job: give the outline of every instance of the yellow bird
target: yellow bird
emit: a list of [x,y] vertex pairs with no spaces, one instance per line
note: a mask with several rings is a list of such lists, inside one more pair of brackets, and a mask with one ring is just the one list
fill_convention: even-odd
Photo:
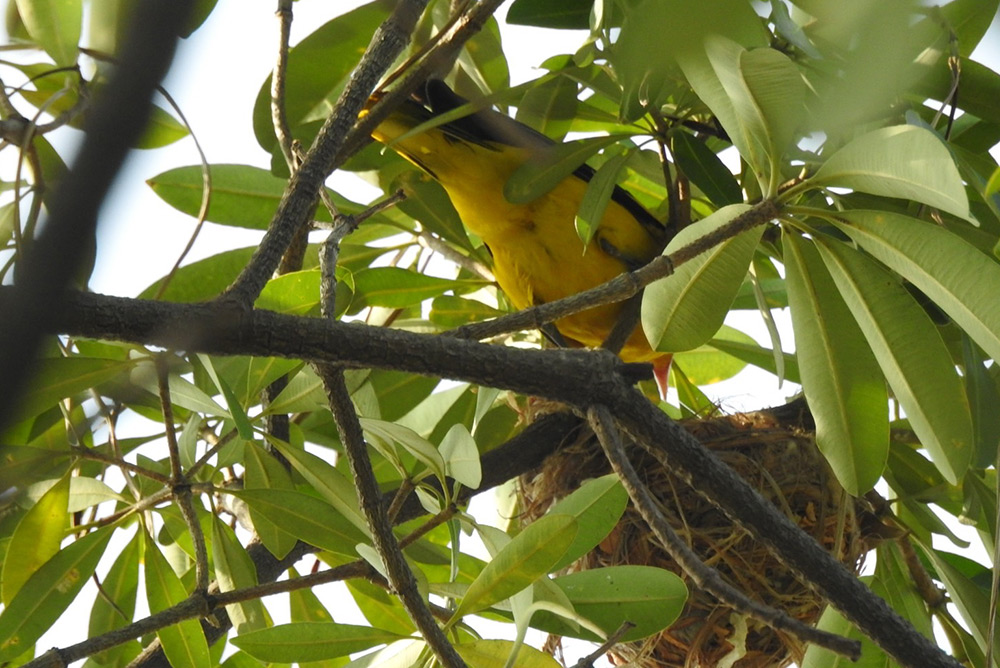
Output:
[[[491,253],[497,282],[514,306],[521,309],[557,300],[587,290],[648,262],[660,252],[669,237],[666,227],[617,185],[598,228],[586,249],[575,229],[574,219],[594,169],[583,165],[548,192],[525,204],[513,204],[505,199],[502,189],[514,171],[528,160],[537,159],[555,143],[538,132],[492,109],[483,110],[409,136],[403,136],[427,121],[467,102],[439,80],[430,80],[420,100],[407,100],[376,128],[372,136],[427,173],[444,187],[465,226],[481,238]],[[622,304],[603,305],[558,320],[554,323],[564,345],[600,347],[621,314]],[[639,326],[620,352],[624,361],[653,361],[662,392],[671,356],[652,350]]]

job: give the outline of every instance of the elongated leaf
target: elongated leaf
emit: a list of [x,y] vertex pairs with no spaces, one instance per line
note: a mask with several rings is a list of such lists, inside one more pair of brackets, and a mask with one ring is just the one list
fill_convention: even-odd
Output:
[[[519,668],[557,668],[561,665],[550,655],[527,645],[516,646],[514,642],[507,640],[477,640],[470,643],[462,643],[455,646],[456,651],[469,666],[475,668],[504,668],[509,665],[513,665]],[[509,658],[516,649],[517,653],[513,664],[508,664]]]
[[950,483],[958,484],[969,464],[974,451],[972,420],[968,398],[951,356],[934,324],[924,310],[888,271],[842,244],[831,242],[817,244],[821,255],[844,299],[862,330],[888,382],[921,442]]
[[[623,635],[623,642],[637,640],[661,631],[677,619],[687,600],[688,591],[683,581],[675,574],[663,569],[646,566],[624,565],[577,572],[555,578],[554,582],[565,594],[576,612],[610,634],[626,621],[636,625]],[[535,618],[532,625],[542,630],[593,640],[599,640],[594,634],[584,629],[574,631],[547,612],[541,612]]]
[[442,441],[439,450],[444,461],[446,474],[453,479],[472,489],[477,489],[481,483],[482,475],[478,449],[472,436],[464,424],[455,424],[449,430]]
[[630,135],[617,134],[606,136],[582,139],[555,145],[541,158],[523,163],[511,176],[504,187],[504,196],[510,202],[516,204],[527,203],[548,192],[564,179],[572,174],[574,170],[603,148],[628,137]]
[[628,496],[615,474],[609,474],[598,478],[589,480],[568,496],[558,502],[549,510],[549,514],[565,514],[576,518],[578,530],[574,539],[563,556],[552,570],[557,571],[572,563],[598,545],[615,527],[623,514],[628,501]]
[[816,422],[816,442],[840,482],[849,493],[859,495],[869,490],[880,476],[886,460],[889,440],[887,392],[878,364],[814,246],[793,233],[785,233],[783,238],[789,297],[800,373],[803,389]]
[[326,461],[304,450],[277,439],[269,438],[269,442],[280,451],[296,470],[319,494],[358,529],[368,535],[367,523],[359,508],[356,489],[347,479],[342,472]]
[[[160,640],[165,654],[171,665],[195,668],[209,668],[212,663],[204,633],[197,619],[187,619],[173,625],[157,630],[157,636]],[[150,609],[153,613],[165,610],[182,602],[188,596],[184,586],[160,551],[155,542],[147,536],[145,543],[144,560],[145,586]]]
[[398,640],[401,636],[391,632],[367,626],[359,626],[329,622],[302,622],[280,625],[240,635],[230,641],[236,646],[261,661],[283,663],[317,661],[339,657]]
[[17,8],[25,27],[29,33],[59,66],[71,66],[77,62],[77,45],[81,37],[83,8],[81,0],[16,0]]
[[837,225],[865,250],[915,285],[954,320],[994,359],[1000,359],[1000,302],[993,297],[1000,292],[1000,266],[992,259],[961,238],[936,225],[898,214],[876,211],[850,211],[838,216],[847,223]]
[[[206,218],[210,222],[243,228],[265,230],[273,217],[287,184],[287,179],[275,176],[267,170],[247,165],[233,164],[210,164],[211,185],[211,199]],[[201,207],[204,184],[201,165],[192,165],[172,169],[150,178],[147,183],[152,190],[169,205],[190,216],[197,216]],[[347,214],[359,213],[364,207],[348,200],[328,189],[327,193],[332,197],[340,212]],[[330,216],[324,207],[319,207],[315,214],[317,220],[330,222]]]
[[969,205],[960,175],[948,150],[934,134],[923,128],[909,125],[883,128],[854,139],[831,156],[810,180],[818,185],[848,188],[878,195],[914,200],[953,214],[961,218],[969,218]]
[[685,132],[678,132],[673,137],[672,152],[677,165],[687,178],[699,188],[712,203],[719,207],[742,202],[742,190],[737,180],[717,155],[702,142]]
[[394,443],[398,444],[428,467],[431,472],[443,482],[445,475],[445,462],[439,450],[431,443],[407,427],[381,420],[376,420],[368,418],[361,418],[361,423],[367,438],[380,440],[387,445]]
[[[755,248],[763,232],[763,227],[759,226],[741,233],[677,267],[673,274],[646,287],[642,303],[642,323],[644,332],[654,349],[666,352],[691,350],[707,342],[719,329],[746,274]],[[726,207],[680,231],[663,252],[668,255],[726,224],[750,207],[741,204]]]
[[[996,647],[996,634],[990,639],[988,622],[990,606],[988,594],[959,569],[954,566],[948,557],[956,557],[956,555],[941,553],[934,549],[923,548],[924,553],[928,558],[948,591],[951,600],[960,611],[962,619],[968,623],[973,636],[981,649],[984,650],[990,641]],[[1000,661],[994,651],[993,667],[1000,666]]]
[[235,424],[240,437],[246,440],[251,440],[255,434],[245,410],[229,385],[216,371],[210,355],[198,354],[197,358],[225,400],[229,413]]
[[26,390],[17,401],[19,414],[25,417],[32,417],[52,406],[61,399],[73,396],[89,388],[94,387],[125,372],[132,366],[132,362],[99,358],[73,357],[46,358],[38,360],[34,376]]
[[[102,588],[102,595],[96,597],[91,612],[88,629],[89,637],[94,637],[124,626],[133,620],[137,595],[139,575],[139,562],[143,536],[138,532],[122,550],[101,582]],[[117,657],[130,652],[130,656],[138,653],[142,648],[136,640],[125,646],[115,647],[98,654],[94,658],[107,665],[113,665]]]
[[724,325],[711,341],[691,351],[679,353],[674,356],[674,361],[682,366],[686,375],[695,385],[702,386],[714,384],[733,377],[748,366],[746,362],[720,349],[713,344],[717,341],[730,341],[749,347],[754,346],[759,347],[753,338],[742,332]]
[[576,29],[585,30],[589,28],[589,21],[593,4],[590,0],[516,0],[511,4],[506,17],[506,21],[512,24],[533,26],[557,29]]
[[46,562],[33,574],[0,614],[0,661],[7,661],[22,654],[46,632],[73,601],[77,594],[93,573],[114,531],[113,527],[105,527],[75,541]]
[[366,542],[366,536],[331,505],[315,497],[293,490],[267,489],[226,490],[231,494],[245,501],[252,509],[289,533],[306,542],[328,551],[356,558],[355,544]]
[[[278,490],[293,491],[293,485],[289,473],[276,458],[255,441],[247,441],[244,446],[245,488],[251,490]],[[256,506],[250,504],[249,512],[255,530],[262,542],[276,557],[283,558],[295,547],[296,537],[289,528],[274,520],[266,513],[260,511]]]
[[[707,346],[724,352],[731,356],[768,371],[773,374],[778,375],[773,350],[761,346],[755,342],[751,343],[742,342],[737,340],[729,340],[721,336],[713,338]],[[784,379],[801,385],[797,359],[793,353],[782,353],[784,360]]]
[[624,151],[611,157],[597,169],[593,177],[588,183],[577,214],[575,220],[575,225],[578,236],[585,245],[590,243],[597,231],[618,180],[623,169],[630,156],[630,152]]
[[486,608],[519,592],[552,570],[572,543],[577,533],[577,521],[571,515],[545,515],[526,528],[499,551],[470,586],[454,614],[453,619],[458,620],[463,616]]
[[779,161],[802,117],[805,85],[793,63],[781,53],[768,48],[746,50],[738,41],[715,34],[706,40],[704,49],[680,55],[681,63],[685,75],[698,95],[716,114],[742,156],[751,167],[763,192],[773,195],[780,180]]
[[[221,591],[225,592],[257,585],[257,572],[251,559],[231,528],[223,523],[218,517],[213,517],[212,528],[212,540],[211,544],[216,580]],[[238,634],[259,629],[265,627],[267,617],[262,603],[258,598],[227,606],[227,611]]]
[[70,486],[70,478],[67,474],[57,481],[27,512],[18,524],[11,538],[3,564],[2,575],[2,601],[8,605],[24,584],[40,567],[57,553],[65,534]]
[[446,290],[473,290],[488,285],[483,281],[443,279],[395,267],[378,267],[357,272],[354,276],[355,282],[355,300],[352,304],[352,312],[361,305],[400,308],[416,305],[427,299],[439,296]]

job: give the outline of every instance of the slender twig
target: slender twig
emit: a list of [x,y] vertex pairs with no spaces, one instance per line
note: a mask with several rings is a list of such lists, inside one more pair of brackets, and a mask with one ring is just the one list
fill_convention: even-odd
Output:
[[71,454],[82,459],[97,461],[107,464],[111,464],[120,468],[154,480],[164,485],[169,485],[170,481],[169,477],[158,472],[140,466],[127,461],[118,456],[105,454],[95,449],[78,446],[70,446],[70,450]]
[[165,353],[156,357],[157,380],[165,429],[165,438],[168,448],[171,471],[171,492],[190,534],[195,554],[196,590],[202,592],[207,591],[209,581],[207,549],[206,544],[192,496],[192,490],[187,478],[183,472],[173,416],[169,384],[169,369]]
[[628,631],[634,628],[635,624],[629,621],[625,621],[598,648],[586,656],[581,658],[572,668],[593,668],[595,662],[603,656],[615,646]]
[[278,6],[276,13],[279,23],[279,42],[276,62],[272,72],[271,91],[271,107],[272,123],[278,143],[287,165],[291,168],[296,160],[292,151],[292,136],[285,109],[285,93],[289,48],[290,32],[293,15],[292,0],[278,0]]
[[160,283],[154,299],[160,299],[163,295],[172,281],[184,260],[192,249],[204,226],[211,202],[212,186],[212,180],[209,162],[197,135],[187,119],[180,106],[162,85],[156,88],[172,108],[186,129],[194,144],[200,160],[202,179],[202,196],[194,230],[192,231],[186,244],[176,259],[172,267]]
[[495,276],[489,267],[471,257],[458,252],[434,234],[426,230],[422,230],[417,233],[417,243],[438,254],[472,274],[480,277],[487,281],[494,282]]
[[654,281],[672,274],[678,266],[711,249],[742,232],[767,223],[780,213],[780,204],[773,200],[764,200],[729,222],[669,254],[659,256],[635,271],[624,273],[594,288],[568,297],[530,308],[493,320],[465,325],[445,333],[452,336],[481,340],[502,334],[532,328],[537,328],[561,318],[601,305],[625,300],[634,296],[646,286]]
[[348,155],[341,150],[370,94],[378,80],[408,43],[410,34],[427,0],[401,0],[387,19],[377,30],[369,46],[300,167],[291,178],[268,230],[246,268],[222,298],[246,309],[251,305],[275,270],[296,232],[308,222],[326,177]]
[[852,640],[813,628],[779,610],[754,601],[724,580],[718,571],[706,565],[676,533],[663,515],[657,503],[629,461],[617,427],[608,408],[602,405],[592,405],[587,412],[588,419],[608,459],[634,504],[653,533],[664,548],[696,585],[739,613],[750,616],[776,629],[791,634],[805,642],[814,643],[855,660],[860,657],[860,642]]
[[448,668],[465,667],[464,662],[450,643],[421,595],[414,575],[404,557],[391,527],[368,453],[368,447],[341,370],[328,366],[318,366],[319,370],[358,492],[360,505],[365,516],[376,548],[382,559],[389,582],[410,618],[441,663]]
[[61,649],[53,649],[25,664],[23,668],[49,668],[68,665],[73,662],[191,618],[206,617],[227,605],[316,586],[323,583],[368,576],[375,571],[361,559],[313,575],[236,590],[203,595],[196,594],[169,608],[112,631]]
[[181,465],[180,456],[173,416],[169,385],[169,370],[166,358],[162,353],[155,358],[155,366],[157,374],[158,389],[165,429],[165,439],[167,444],[171,469],[171,483],[175,485],[183,484],[185,480]]

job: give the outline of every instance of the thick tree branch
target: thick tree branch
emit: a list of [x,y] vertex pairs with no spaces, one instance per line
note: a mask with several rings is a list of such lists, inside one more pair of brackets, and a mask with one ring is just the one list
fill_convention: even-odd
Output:
[[[606,351],[560,350],[522,350],[393,330],[281,315],[264,311],[243,312],[215,304],[178,305],[77,293],[48,323],[51,331],[210,353],[293,357],[315,362],[336,362],[368,367],[396,369],[468,381],[567,402],[583,410],[594,404],[606,404],[631,436],[678,473],[798,573],[903,665],[925,668],[955,668],[959,665],[905,622],[879,598],[692,437],[630,386],[649,365],[627,365]],[[0,306],[8,289],[0,287]]]
[[661,512],[657,501],[643,483],[628,459],[622,440],[610,412],[606,406],[592,405],[588,411],[588,419],[611,465],[627,491],[633,503],[661,545],[697,586],[714,596],[721,602],[739,612],[757,619],[772,627],[797,637],[801,640],[829,649],[856,661],[860,658],[861,646],[859,642],[816,629],[793,618],[781,611],[754,601],[724,580],[718,571],[705,564],[676,533]]
[[778,512],[741,478],[678,424],[651,406],[638,391],[630,390],[610,398],[608,405],[618,422],[631,437],[665,466],[691,484],[693,488],[725,512],[728,517],[762,543],[805,582],[816,589],[833,605],[876,643],[902,665],[912,668],[959,668],[960,664],[915,629],[784,515]]

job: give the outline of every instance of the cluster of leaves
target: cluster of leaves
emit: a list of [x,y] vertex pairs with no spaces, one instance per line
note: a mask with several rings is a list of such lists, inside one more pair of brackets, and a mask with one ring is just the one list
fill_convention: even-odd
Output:
[[[973,523],[988,550],[995,544],[1000,393],[994,360],[1000,358],[999,169],[987,151],[1000,140],[1000,76],[969,58],[997,11],[997,1],[957,0],[933,12],[908,3],[773,2],[763,18],[744,0],[614,0],[549,2],[518,0],[507,20],[547,28],[584,28],[589,36],[577,53],[548,59],[539,78],[512,88],[498,25],[492,19],[463,49],[448,79],[467,98],[517,108],[517,118],[555,139],[587,132],[513,175],[504,192],[513,202],[533,199],[587,161],[597,169],[576,219],[580,238],[591,239],[616,182],[663,219],[691,220],[664,251],[671,255],[771,202],[779,215],[735,231],[645,290],[641,324],[656,349],[676,353],[672,379],[680,400],[663,408],[679,418],[709,412],[713,404],[700,389],[754,364],[802,386],[816,421],[818,445],[846,491],[860,497],[884,476],[893,494],[895,518],[910,531],[926,569],[958,608],[952,612],[912,593],[910,566],[893,543],[881,548],[871,586],[927,635],[933,611],[948,633],[954,653],[981,667],[989,640],[989,568],[931,545],[935,533],[964,546],[928,504]],[[173,354],[138,345],[63,337],[50,340],[30,388],[18,401],[18,422],[4,431],[0,491],[11,489],[0,512],[0,660],[19,666],[96,571],[103,586],[91,609],[89,633],[94,639],[133,623],[141,571],[150,611],[175,610],[196,588],[202,558],[223,592],[239,592],[260,584],[245,530],[222,519],[239,516],[273,556],[283,559],[303,540],[331,567],[365,562],[377,575],[349,580],[347,588],[369,625],[346,625],[308,588],[290,588],[291,624],[274,626],[258,594],[226,606],[236,631],[226,666],[308,661],[323,665],[419,665],[429,654],[399,602],[378,584],[383,566],[359,506],[321,379],[299,360]],[[496,530],[453,508],[460,489],[481,486],[480,457],[520,431],[518,405],[498,391],[388,370],[352,370],[345,374],[383,489],[412,488],[434,523],[416,519],[397,528],[422,593],[446,602],[437,611],[464,661],[473,666],[553,666],[554,659],[521,643],[528,627],[598,642],[629,620],[625,641],[655,634],[679,615],[686,595],[680,579],[661,570],[633,566],[551,577],[606,537],[624,510],[627,495],[611,476],[591,481],[527,529]],[[372,216],[340,245],[336,315],[433,334],[504,313],[506,302],[474,267],[489,263],[488,251],[464,229],[442,188],[393,154],[370,145],[344,166],[406,200]],[[18,0],[7,7],[11,37],[48,55],[28,64],[4,63],[30,82],[3,95],[5,119],[17,108],[40,129],[50,117],[74,126],[84,115],[128,13],[128,0],[47,2]],[[252,114],[257,141],[272,157],[271,171],[244,165],[211,164],[211,203],[203,212],[203,165],[177,167],[148,182],[173,209],[221,225],[266,230],[289,179],[273,125],[270,78],[263,82]],[[374,1],[321,25],[289,52],[284,107],[292,136],[309,146],[373,35],[392,9]],[[40,130],[23,141],[25,169],[0,210],[0,238],[8,252],[0,278],[7,278],[30,245],[46,196],[58,183],[64,163]],[[255,249],[242,247],[190,264],[144,290],[139,298],[189,302],[214,299],[234,280]],[[300,268],[270,280],[254,306],[307,318],[319,314],[321,276],[317,247],[308,247]],[[209,644],[194,614],[154,630],[173,665],[216,666],[227,643]],[[791,311],[796,354],[787,354],[773,325],[770,349],[722,323],[731,310],[757,311],[770,324],[772,309]],[[159,147],[187,135],[184,126],[163,109],[156,111],[142,148]],[[88,666],[127,665],[152,638],[149,634],[91,656]],[[449,23],[451,2],[436,0],[426,9],[414,37],[417,46]],[[481,639],[465,622],[475,615],[513,623],[516,642]],[[450,279],[423,274],[432,247],[459,259]],[[492,555],[485,562],[461,551],[463,532],[475,532]],[[194,496],[193,521],[172,489],[179,469]],[[97,72],[86,79],[79,68],[82,17],[91,21],[86,64]],[[331,190],[339,214],[361,214],[367,207]],[[274,417],[294,416],[284,438],[269,429]],[[809,667],[835,665],[835,657],[810,651]],[[822,623],[847,635],[849,624],[830,612]],[[132,415],[149,419],[158,427],[142,437]],[[348,663],[347,655],[382,645],[388,648]],[[177,441],[172,457],[162,452],[165,433]],[[110,569],[98,571],[99,560],[116,549]],[[193,31],[215,4],[203,1]],[[512,341],[538,341],[533,333],[514,333]]]

